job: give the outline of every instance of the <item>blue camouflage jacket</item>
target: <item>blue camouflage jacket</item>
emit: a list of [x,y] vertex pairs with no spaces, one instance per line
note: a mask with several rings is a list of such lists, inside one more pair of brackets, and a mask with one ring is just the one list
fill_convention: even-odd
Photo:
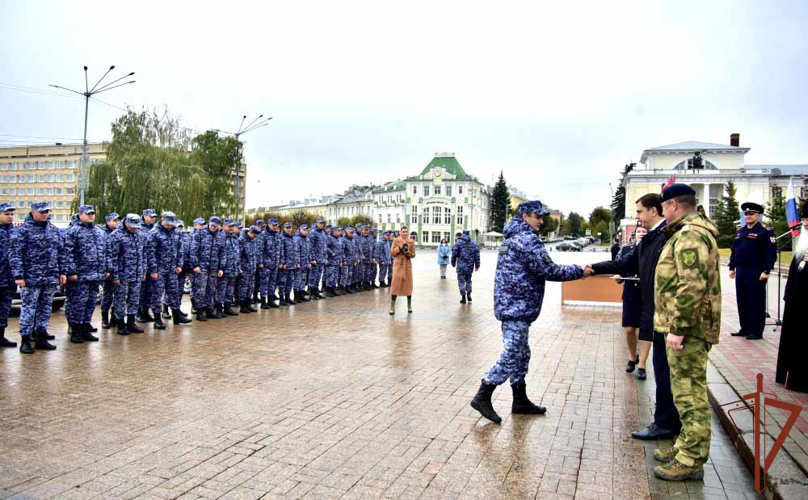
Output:
[[375,259],[378,264],[389,264],[389,259],[390,255],[385,241],[383,239],[376,241],[374,243],[373,259]]
[[308,237],[302,235],[299,231],[294,237],[294,244],[295,246],[299,264],[301,269],[309,269],[311,266],[312,254],[311,245]]
[[311,229],[308,236],[308,240],[310,245],[310,250],[311,260],[316,260],[318,265],[323,265],[327,264],[326,241],[326,234],[324,229],[319,229],[315,227]]
[[16,286],[14,280],[11,270],[10,261],[10,242],[13,229],[13,224],[8,224],[6,225],[0,225],[0,288],[7,288]]
[[544,294],[546,280],[555,281],[566,281],[580,279],[583,275],[583,268],[573,265],[558,265],[553,262],[539,237],[527,223],[520,218],[514,218],[504,228],[505,240],[499,248],[495,279],[494,302],[496,318],[501,321],[518,320],[532,322],[539,316]]
[[112,232],[106,240],[106,270],[110,275],[112,281],[119,281],[124,284],[139,281],[146,272],[144,252],[144,241],[139,233],[130,233],[123,224],[119,228]]
[[267,254],[265,257],[265,265],[268,265],[270,269],[277,267],[281,262],[281,235],[279,231],[268,230],[267,235],[267,243],[266,241]]
[[[225,235],[226,262],[224,270],[224,275],[229,278],[235,278],[242,270],[242,255],[241,257],[242,243],[240,239],[241,234],[231,233]],[[256,242],[258,242],[258,238],[256,238]],[[241,233],[246,235],[246,232]],[[257,247],[259,245],[253,245]]]
[[333,266],[341,266],[343,259],[343,252],[342,243],[339,238],[336,237],[331,234],[327,234],[325,237],[326,245],[326,252],[328,260],[326,265]]
[[462,236],[456,243],[452,250],[451,263],[453,267],[456,266],[459,272],[469,272],[480,266],[480,253],[479,246],[467,236]]
[[212,233],[208,227],[195,231],[192,238],[190,255],[192,268],[199,267],[202,272],[211,273],[216,273],[220,270],[223,270],[226,263],[226,255],[224,247],[224,238],[220,235],[222,229]]
[[295,236],[293,235],[286,234],[286,232],[281,232],[280,238],[281,256],[279,263],[285,265],[287,270],[295,269],[299,263],[299,259],[296,246],[294,240]]
[[185,232],[177,231],[180,232],[181,249],[182,259],[183,265],[182,265],[184,273],[188,273],[192,272],[191,262],[190,255],[192,244],[192,234]]
[[263,241],[259,239],[261,235],[257,235],[252,241],[248,235],[248,231],[244,231],[238,236],[240,270],[242,273],[252,275],[256,270],[261,258],[260,252]]
[[80,222],[66,229],[63,238],[63,250],[61,254],[62,262],[61,266],[64,274],[68,276],[77,275],[79,282],[94,281],[101,281],[105,279],[106,264],[105,259],[105,244],[107,236],[103,229],[92,224],[85,224]]
[[183,266],[183,259],[181,243],[181,235],[173,228],[167,229],[158,223],[151,230],[147,236],[147,243],[145,250],[147,255],[146,262],[150,263],[154,266],[147,271],[150,273],[158,273],[162,275],[169,273],[175,273],[175,268]]
[[140,235],[142,242],[145,266],[145,270],[146,274],[157,273],[157,265],[154,259],[154,253],[150,250],[151,242],[149,235],[151,231],[155,226],[155,224],[150,225],[143,222],[138,230],[138,234]]
[[27,286],[40,286],[58,283],[60,272],[60,253],[62,249],[62,239],[57,228],[49,222],[36,222],[29,213],[22,226],[15,229],[12,233],[10,241],[10,267],[14,279],[24,279]]

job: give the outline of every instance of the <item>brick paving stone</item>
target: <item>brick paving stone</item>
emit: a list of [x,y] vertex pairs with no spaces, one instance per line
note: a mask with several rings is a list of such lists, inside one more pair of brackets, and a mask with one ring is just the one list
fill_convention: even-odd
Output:
[[[55,314],[50,328],[59,350],[23,357],[15,350],[0,351],[0,398],[7,410],[0,413],[0,498],[26,494],[33,498],[557,498],[756,498],[749,476],[720,425],[715,420],[712,455],[703,480],[669,484],[652,477],[654,444],[631,440],[630,432],[649,423],[653,409],[653,371],[644,383],[624,373],[625,353],[618,308],[600,305],[560,306],[560,284],[549,284],[542,314],[531,330],[532,363],[527,381],[530,397],[548,407],[546,416],[510,415],[511,391],[506,385],[494,393],[494,406],[504,419],[501,426],[485,421],[468,406],[481,377],[502,350],[499,323],[494,319],[492,294],[495,254],[483,251],[481,272],[475,275],[475,302],[460,306],[455,278],[440,281],[434,252],[424,251],[415,262],[414,315],[399,307],[394,317],[388,316],[389,292],[385,289],[178,328],[121,337],[101,330],[98,344],[69,345],[62,313]],[[594,261],[597,254],[558,254],[557,261]],[[771,355],[776,346],[768,341],[754,352],[757,360]],[[724,376],[746,376],[738,364]],[[719,363],[732,358],[728,349],[718,352]],[[7,331],[17,330],[15,318]]]

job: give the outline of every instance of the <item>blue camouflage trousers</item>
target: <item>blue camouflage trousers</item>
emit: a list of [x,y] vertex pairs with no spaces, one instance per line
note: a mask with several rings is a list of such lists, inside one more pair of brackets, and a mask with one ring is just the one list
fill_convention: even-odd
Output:
[[153,280],[147,275],[146,281],[141,284],[140,294],[139,307],[148,308],[152,305],[153,299],[154,291],[156,280]]
[[278,269],[278,286],[282,294],[288,294],[292,292],[294,281],[294,269]]
[[113,305],[114,293],[114,286],[111,280],[104,280],[103,283],[103,292],[101,302],[101,307],[102,311],[109,311]]
[[233,301],[234,297],[233,293],[236,280],[236,276],[226,276],[226,275],[220,278],[217,286],[216,301],[218,303],[228,303]]
[[258,283],[258,290],[263,298],[264,297],[267,296],[269,288],[270,270],[265,266],[257,269],[256,280]]
[[469,269],[470,270],[462,269],[458,268],[457,273],[457,277],[459,289],[461,293],[472,293],[472,278],[473,270]]
[[197,274],[196,273],[192,274],[192,283],[191,296],[193,305],[200,308],[204,307],[207,282],[207,272],[203,271]]
[[363,262],[357,263],[352,265],[350,276],[351,278],[351,284],[357,284],[362,282],[364,277],[364,271]]
[[239,302],[241,302],[250,299],[254,286],[256,275],[255,270],[251,271],[243,272],[238,281],[237,298]]
[[35,331],[39,332],[46,331],[52,311],[52,302],[56,289],[56,284],[52,285],[30,286],[21,287],[21,299],[22,303],[20,316],[19,327],[21,336],[30,335]]
[[137,313],[137,310],[140,305],[140,295],[141,281],[138,280],[130,282],[122,282],[118,285],[115,285],[113,307],[115,319],[122,320],[127,315],[133,315]]
[[377,269],[376,264],[372,263],[369,258],[367,261],[363,262],[363,281],[368,282],[373,282],[375,279],[376,271]]
[[276,266],[272,266],[268,271],[268,281],[267,290],[268,296],[274,296],[277,286],[279,270]]
[[387,264],[383,263],[382,263],[380,264],[379,265],[379,269],[378,278],[380,283],[385,281],[386,276],[387,278],[388,272],[388,267],[392,267]]
[[215,301],[217,296],[217,293],[220,281],[224,280],[224,277],[220,278],[217,276],[218,272],[212,272],[208,274],[208,283],[206,287],[205,296],[205,307],[213,307]]
[[174,269],[158,273],[158,279],[153,281],[154,285],[152,296],[152,301],[150,305],[151,309],[159,310],[161,306],[164,302],[163,297],[167,300],[167,305],[172,309],[178,309],[180,304],[178,300],[177,288],[178,286],[177,275]]
[[333,287],[337,286],[339,278],[340,267],[336,265],[328,265],[325,270],[325,274],[324,283],[326,287]]
[[4,287],[0,289],[0,328],[5,329],[8,325],[8,319],[13,298],[14,292],[15,291],[13,287]]
[[311,267],[309,271],[308,284],[310,288],[319,288],[324,272],[324,265],[319,263],[317,265]]
[[100,284],[100,281],[87,281],[83,282],[69,282],[66,287],[66,299],[67,301],[65,314],[66,318],[69,323],[90,323],[95,307]]
[[339,267],[339,285],[346,288],[350,283],[350,271],[351,267],[348,265],[344,265]]
[[295,291],[301,291],[305,288],[309,271],[308,269],[294,269],[293,287]]
[[528,341],[529,328],[531,323],[527,321],[503,321],[502,326],[504,350],[498,360],[485,376],[486,383],[500,385],[509,379],[511,384],[524,383],[528,370],[531,353]]
[[[168,278],[176,283],[170,286],[164,298],[163,303],[167,305],[172,304],[176,304],[176,308],[179,309],[181,305],[185,282],[187,274],[185,271],[179,274],[172,273]],[[173,309],[173,306],[168,306]]]

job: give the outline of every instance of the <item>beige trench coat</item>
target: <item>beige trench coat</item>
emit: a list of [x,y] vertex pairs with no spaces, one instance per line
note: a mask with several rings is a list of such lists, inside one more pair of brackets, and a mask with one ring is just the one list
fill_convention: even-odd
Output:
[[415,242],[411,239],[407,239],[408,249],[408,253],[404,253],[401,248],[405,242],[400,236],[393,241],[391,248],[391,253],[394,258],[393,263],[393,271],[391,293],[392,295],[411,296],[413,288],[412,264],[411,260],[416,257],[416,247]]

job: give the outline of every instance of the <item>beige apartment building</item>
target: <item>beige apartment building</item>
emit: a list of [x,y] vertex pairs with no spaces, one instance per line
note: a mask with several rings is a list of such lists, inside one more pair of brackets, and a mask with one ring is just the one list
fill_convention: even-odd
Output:
[[[50,201],[52,208],[52,221],[59,227],[67,227],[71,216],[70,207],[77,194],[79,170],[82,153],[82,144],[63,144],[57,143],[53,145],[8,147],[0,148],[0,201],[10,203],[19,211],[18,218],[20,222],[25,216],[23,211],[30,207],[31,203],[37,201]],[[90,164],[106,159],[103,144],[99,143],[88,144],[88,153]]]

